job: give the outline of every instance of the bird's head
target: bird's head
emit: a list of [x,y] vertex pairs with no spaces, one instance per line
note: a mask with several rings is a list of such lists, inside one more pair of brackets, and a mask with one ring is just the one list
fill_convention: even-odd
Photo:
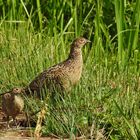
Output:
[[86,43],[90,43],[91,41],[87,39],[86,39],[83,37],[78,37],[80,38],[76,38],[73,42],[72,45],[73,45],[78,48],[82,48]]
[[12,92],[14,94],[20,94],[24,92],[22,88],[16,88],[18,87],[14,88],[13,87]]

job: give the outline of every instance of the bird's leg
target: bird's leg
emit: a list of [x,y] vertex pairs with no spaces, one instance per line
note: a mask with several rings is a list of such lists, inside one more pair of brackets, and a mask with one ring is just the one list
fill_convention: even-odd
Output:
[[6,129],[7,127],[7,129],[10,128],[9,121],[9,116],[6,117],[7,123]]
[[15,117],[13,117],[13,121],[16,127],[17,129],[18,127],[17,121]]

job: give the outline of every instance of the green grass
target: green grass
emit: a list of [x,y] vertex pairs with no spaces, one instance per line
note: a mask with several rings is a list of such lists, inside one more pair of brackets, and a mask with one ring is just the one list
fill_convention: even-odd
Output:
[[[133,2],[125,1],[125,4],[122,0],[108,1],[97,1],[99,2],[91,1],[85,3],[84,1],[80,0],[75,3],[60,0],[58,3],[53,4],[53,0],[47,3],[48,8],[43,7],[41,1],[37,0],[35,5],[37,10],[32,6],[30,6],[30,3],[26,4],[22,1],[15,3],[14,2],[12,7],[8,7],[9,11],[5,10],[7,5],[2,5],[3,15],[1,15],[0,27],[0,77],[0,92],[4,92],[16,86],[22,87],[27,85],[36,75],[54,64],[55,64],[66,59],[69,52],[69,45],[75,37],[83,35],[92,41],[92,43],[83,48],[83,52],[84,66],[81,80],[77,86],[73,87],[71,94],[67,95],[61,100],[57,99],[56,108],[52,104],[50,99],[48,103],[49,110],[46,116],[45,123],[43,127],[43,135],[49,135],[53,134],[62,137],[67,137],[71,138],[74,136],[83,135],[86,137],[97,138],[100,131],[104,129],[104,137],[111,140],[128,139],[140,139],[140,115],[139,111],[140,95],[139,97],[140,89],[140,62],[139,35],[140,13],[139,9],[140,5],[139,0]],[[34,103],[33,109],[36,111],[41,103]],[[19,4],[18,10],[15,10],[16,4]]]

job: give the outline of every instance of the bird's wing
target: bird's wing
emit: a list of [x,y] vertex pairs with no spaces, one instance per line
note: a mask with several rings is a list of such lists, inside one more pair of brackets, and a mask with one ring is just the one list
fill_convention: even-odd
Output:
[[62,66],[57,65],[55,66],[54,66],[50,68],[49,69],[44,71],[41,73],[36,77],[35,78],[29,85],[25,90],[26,94],[28,90],[33,91],[37,91],[41,89],[44,85],[49,86],[53,83],[52,82],[55,84],[57,84],[53,82],[57,82],[62,78],[59,78],[63,76],[63,70]]

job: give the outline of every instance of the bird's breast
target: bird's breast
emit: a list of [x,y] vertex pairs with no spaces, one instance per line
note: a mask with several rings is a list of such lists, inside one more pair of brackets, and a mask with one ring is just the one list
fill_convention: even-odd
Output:
[[82,62],[78,62],[76,61],[72,63],[71,63],[67,69],[67,74],[72,85],[75,85],[80,79],[82,71],[82,67],[83,63]]
[[23,101],[22,97],[18,96],[15,96],[14,104],[15,108],[19,108],[17,109],[22,110],[24,107],[24,99]]

